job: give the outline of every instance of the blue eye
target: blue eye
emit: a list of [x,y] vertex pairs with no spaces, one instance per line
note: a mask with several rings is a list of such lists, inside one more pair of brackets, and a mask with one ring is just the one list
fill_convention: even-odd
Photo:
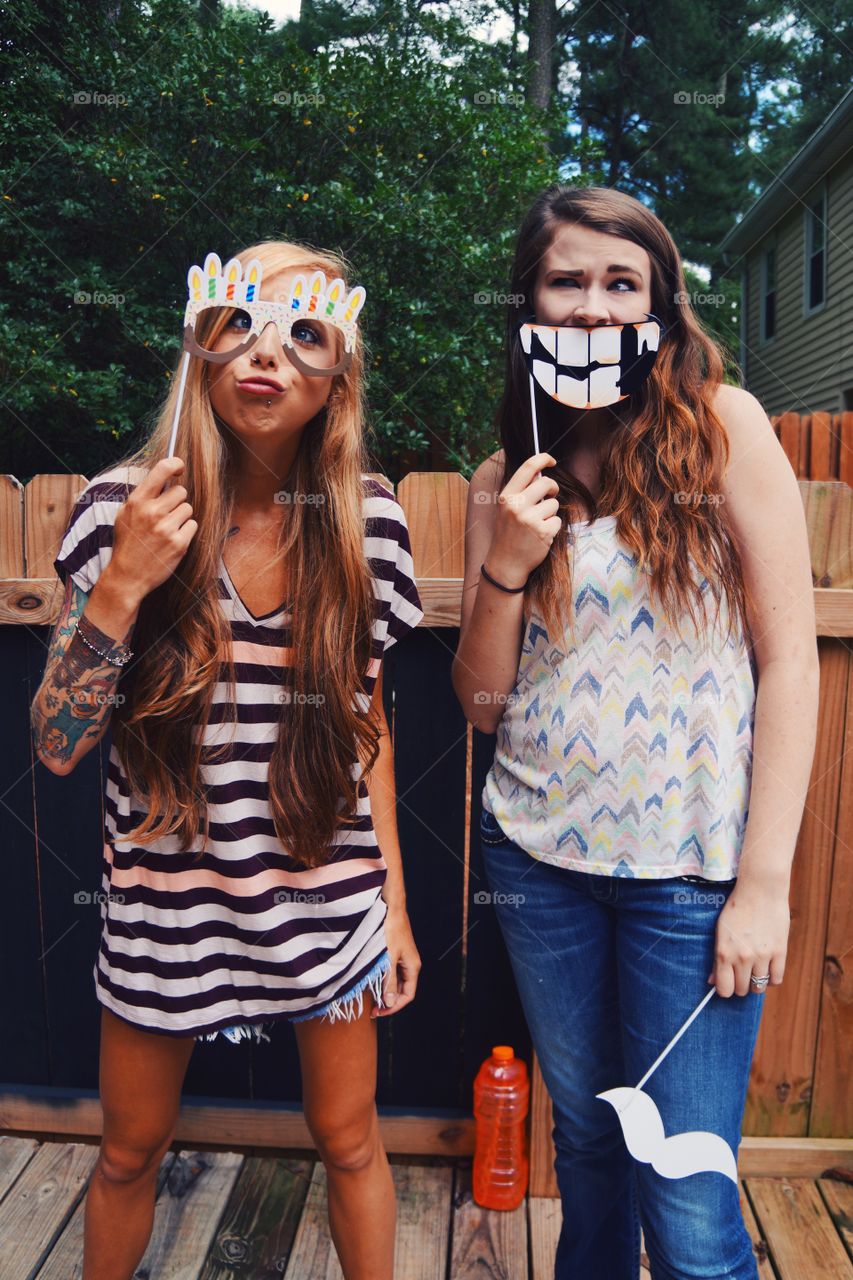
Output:
[[298,341],[302,341],[313,344],[319,341],[319,336],[314,328],[309,323],[301,322],[293,325],[291,332],[293,337]]
[[237,309],[229,320],[226,328],[240,331],[247,332],[251,329],[252,321],[251,317],[246,311]]
[[628,285],[630,290],[636,291],[636,287],[634,282],[624,277],[619,277],[611,283],[614,284],[624,284]]
[[297,343],[308,346],[324,347],[328,345],[330,340],[326,327],[320,323],[309,321],[295,321],[291,329],[291,337]]

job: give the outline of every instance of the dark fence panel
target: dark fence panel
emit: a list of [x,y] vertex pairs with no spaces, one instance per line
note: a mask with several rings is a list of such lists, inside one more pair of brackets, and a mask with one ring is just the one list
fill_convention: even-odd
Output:
[[[479,796],[495,740],[474,732],[473,804],[468,869],[465,857],[467,727],[449,678],[459,630],[418,628],[388,653],[384,679],[386,711],[394,738],[399,828],[410,918],[423,965],[416,1002],[398,1016],[379,1020],[379,1105],[402,1109],[470,1112],[473,1076],[493,1044],[509,1042],[529,1058],[530,1043],[503,943],[491,908],[474,902],[474,894],[485,886],[478,844]],[[67,778],[56,777],[31,755],[28,709],[42,676],[48,627],[0,626],[0,658],[7,688],[5,730],[0,741],[0,819],[6,890],[0,902],[0,1024],[3,1028],[2,1083],[7,1086],[46,1085],[71,1090],[97,1089],[101,1007],[96,999],[93,972],[99,946],[103,793],[109,748],[108,737]],[[223,1038],[196,1046],[187,1074],[183,1096],[299,1103],[301,1084],[295,1037],[287,1022],[274,1025],[269,1044],[231,1043]]]

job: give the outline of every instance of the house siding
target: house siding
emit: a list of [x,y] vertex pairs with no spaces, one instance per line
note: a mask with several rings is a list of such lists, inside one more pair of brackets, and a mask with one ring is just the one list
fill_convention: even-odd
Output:
[[[826,305],[820,310],[804,316],[805,203],[823,185],[823,178],[748,252],[746,266],[747,275],[744,368],[746,386],[762,403],[767,413],[837,411],[845,409],[844,392],[853,393],[853,152],[849,153],[825,175],[827,201],[826,270]],[[776,338],[767,344],[760,339],[761,281],[761,259],[764,246],[776,237]]]

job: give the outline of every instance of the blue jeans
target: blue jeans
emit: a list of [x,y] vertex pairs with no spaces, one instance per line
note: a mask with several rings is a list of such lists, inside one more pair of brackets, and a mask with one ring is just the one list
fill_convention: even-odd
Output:
[[[757,1280],[758,1273],[735,1182],[717,1171],[670,1179],[629,1155],[615,1109],[594,1095],[612,1087],[635,1086],[709,989],[707,978],[714,964],[716,920],[736,881],[710,883],[691,876],[648,880],[575,871],[536,860],[505,835],[493,815],[484,810],[479,831],[486,877],[554,1114],[555,1170],[564,1212],[556,1259],[555,1280],[638,1280],[641,1222],[653,1280]],[[750,1070],[763,1004],[761,992],[712,998],[643,1087],[660,1111],[667,1135],[705,1129],[723,1137],[737,1157]]]

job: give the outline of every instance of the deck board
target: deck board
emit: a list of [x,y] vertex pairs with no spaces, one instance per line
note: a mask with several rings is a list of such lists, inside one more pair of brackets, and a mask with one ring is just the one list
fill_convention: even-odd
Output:
[[476,1204],[471,1195],[471,1161],[466,1161],[456,1170],[450,1274],[454,1280],[516,1280],[517,1276],[528,1277],[528,1227],[526,1202],[511,1211],[485,1209]]
[[[397,1199],[397,1225],[394,1262],[395,1280],[444,1280],[450,1224],[453,1170],[448,1166],[391,1164]],[[342,1272],[329,1237],[327,1209],[327,1182],[324,1166],[317,1161],[285,1275],[285,1280],[342,1280]]]
[[818,1179],[816,1184],[851,1259],[853,1260],[853,1170],[844,1179],[825,1177]]
[[853,1264],[814,1179],[768,1178],[747,1179],[748,1193],[766,1239],[771,1258],[780,1280],[853,1280]]
[[[98,1153],[94,1146],[76,1143],[45,1143],[37,1145],[0,1204],[0,1250],[3,1260],[3,1280],[31,1280],[43,1265],[82,1198]],[[21,1140],[3,1138],[3,1143]]]
[[[342,1280],[342,1272],[329,1236],[325,1169],[314,1153],[261,1156],[179,1149],[168,1153],[159,1167],[153,1236],[135,1274],[185,1280],[231,1280],[236,1270],[259,1278],[283,1276],[285,1280]],[[561,1221],[560,1201],[551,1197],[529,1197],[513,1212],[483,1210],[471,1198],[471,1160],[393,1159],[391,1164],[398,1206],[394,1280],[551,1280]],[[0,1252],[3,1258],[3,1280],[81,1280],[85,1191],[99,1152],[94,1144],[50,1143],[0,1136]],[[760,1280],[853,1280],[853,1171],[829,1169],[821,1177],[753,1176],[740,1180],[742,1211],[753,1243]],[[650,1280],[645,1265],[638,1280]]]
[[200,1280],[233,1280],[235,1273],[246,1272],[254,1277],[280,1277],[287,1263],[299,1223],[315,1162],[305,1159],[264,1158],[251,1156],[244,1161],[217,1229]]
[[236,1152],[202,1152],[181,1150],[170,1167],[155,1206],[154,1225],[148,1247],[137,1270],[140,1275],[154,1277],[178,1277],[182,1280],[199,1280],[217,1230],[245,1157]]
[[[82,1274],[85,1208],[85,1196],[82,1196],[71,1215],[38,1274],[38,1280],[81,1280]],[[155,1194],[159,1198],[166,1183],[169,1171],[176,1158],[176,1154],[170,1150],[163,1158],[159,1168]],[[98,1148],[92,1148],[96,1155]]]

